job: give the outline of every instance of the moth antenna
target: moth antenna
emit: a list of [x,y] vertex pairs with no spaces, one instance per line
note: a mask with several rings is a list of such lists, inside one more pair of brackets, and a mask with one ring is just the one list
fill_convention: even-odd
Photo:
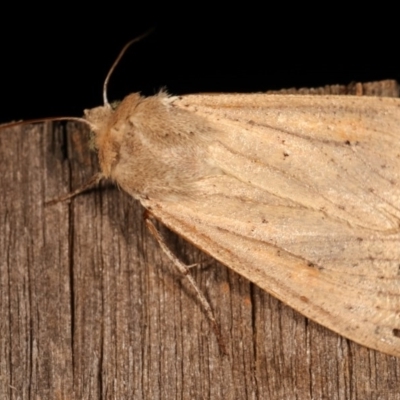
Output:
[[[97,173],[91,178],[83,185],[72,192],[46,202],[45,205],[53,205],[57,203],[72,199],[81,193],[90,189],[98,185],[102,178],[103,180],[103,176],[101,173]],[[75,121],[86,124],[93,130],[95,129],[95,126],[85,119],[78,117],[50,117],[46,118],[34,119],[24,121],[20,121],[3,124],[0,125],[0,129],[9,128],[20,125],[40,123],[47,121]]]
[[104,81],[103,88],[103,100],[104,106],[111,108],[109,101],[108,103],[107,92],[107,88],[109,80],[111,76],[123,55],[124,55],[127,49],[134,43],[138,42],[146,37],[153,32],[155,28],[153,27],[152,27],[144,33],[133,39],[126,44],[122,49],[112,65]]
[[87,125],[93,130],[96,127],[84,118],[76,117],[45,117],[47,118],[42,118],[26,120],[2,124],[1,123],[0,128],[10,128],[16,126],[28,124],[33,124],[40,123],[48,121],[74,121],[83,123]]

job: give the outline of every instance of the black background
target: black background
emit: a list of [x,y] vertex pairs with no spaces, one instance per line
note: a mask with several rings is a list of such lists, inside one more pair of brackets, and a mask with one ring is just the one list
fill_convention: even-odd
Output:
[[357,81],[370,81],[392,78],[400,80],[400,62],[398,58],[398,24],[390,10],[347,9],[343,7],[331,7],[325,2],[322,9],[306,8],[305,4],[266,4],[268,10],[243,3],[241,8],[226,4],[221,14],[210,4],[191,2],[183,8],[167,5],[130,3],[130,8],[116,1],[107,3],[107,8],[83,9],[70,3],[66,6],[58,5],[54,10],[36,5],[15,5],[13,9],[1,10],[3,21],[0,25],[0,122],[50,116],[81,116],[84,108],[89,108],[102,104],[102,88],[104,77],[121,48],[127,41],[154,26],[154,33],[128,51],[111,78],[109,89],[109,100],[121,99],[130,92],[139,91],[149,96],[164,87],[172,94],[207,92],[251,92],[292,87],[306,87]]

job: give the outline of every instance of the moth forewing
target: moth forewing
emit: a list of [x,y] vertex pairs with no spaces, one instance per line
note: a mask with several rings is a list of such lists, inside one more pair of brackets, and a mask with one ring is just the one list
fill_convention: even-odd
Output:
[[[136,157],[157,166],[147,182],[135,165],[125,173],[129,158],[123,154],[133,142],[121,139],[117,164],[112,169],[111,176],[167,226],[236,271],[308,317],[361,344],[400,357],[400,278],[399,271],[400,249],[399,242],[400,192],[399,185],[400,147],[397,133],[400,125],[399,99],[335,96],[286,96],[257,94],[253,95],[189,95],[167,101],[162,95],[141,101],[140,114],[137,107],[128,115],[125,134],[135,140]],[[151,149],[150,141],[160,140],[165,148],[164,157]],[[146,104],[150,106],[148,118],[155,118],[148,128],[140,122],[146,114]],[[201,154],[202,158],[191,163],[182,150],[186,147],[191,157]],[[156,172],[170,179],[160,184]],[[182,126],[182,119],[187,123],[187,130]],[[124,138],[119,130],[117,138]]]

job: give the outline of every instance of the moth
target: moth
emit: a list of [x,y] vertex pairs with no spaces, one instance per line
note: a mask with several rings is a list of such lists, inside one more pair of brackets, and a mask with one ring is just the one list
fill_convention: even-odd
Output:
[[115,109],[108,104],[85,111],[85,119],[93,131],[101,172],[95,179],[110,179],[142,204],[152,216],[196,246],[307,317],[360,344],[395,356],[400,356],[400,99],[367,97],[249,94],[221,94],[173,96],[161,92],[155,96],[143,97],[137,93],[129,94]]
[[115,110],[105,106],[86,111],[86,117],[94,131],[102,177],[112,180],[141,203],[155,217],[169,228],[235,271],[311,319],[356,342],[392,355],[400,356],[400,99],[342,96],[315,96],[244,94],[194,95],[171,97],[164,93],[145,98],[136,93],[127,96]]

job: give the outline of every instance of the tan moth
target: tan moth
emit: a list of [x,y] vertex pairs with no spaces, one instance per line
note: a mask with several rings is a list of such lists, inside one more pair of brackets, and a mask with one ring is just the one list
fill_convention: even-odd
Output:
[[102,106],[87,112],[87,119],[95,129],[100,164],[103,177],[111,179],[143,204],[158,220],[226,265],[310,318],[352,340],[387,353],[400,356],[400,227],[400,149],[397,132],[400,128],[400,101],[396,99],[367,97],[262,95],[193,95],[172,98],[163,93],[146,99],[137,94],[128,95],[115,111]]
[[309,318],[356,342],[392,355],[400,356],[400,100],[374,97],[235,94],[170,96],[164,93],[145,98],[136,93],[127,96],[114,110],[105,100],[105,105],[85,112],[86,118],[94,133],[101,171],[92,182],[102,178],[110,179],[139,201],[159,221],[218,260]]

